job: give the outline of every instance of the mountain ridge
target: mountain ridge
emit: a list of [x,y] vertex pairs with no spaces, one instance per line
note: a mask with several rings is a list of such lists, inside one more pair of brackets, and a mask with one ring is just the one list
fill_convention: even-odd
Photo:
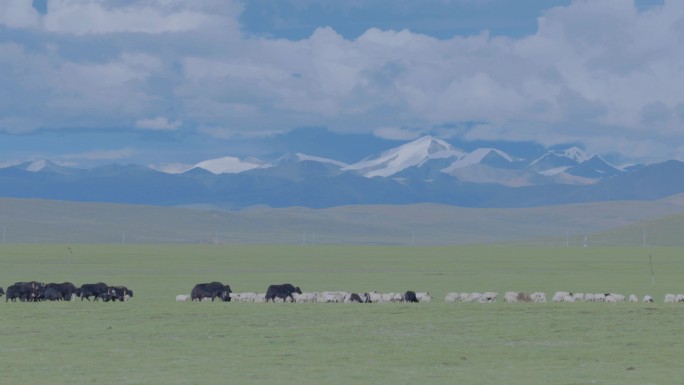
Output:
[[283,154],[269,161],[248,157],[242,159],[231,156],[205,160],[180,173],[168,173],[140,165],[109,164],[91,169],[77,169],[58,165],[48,161],[36,161],[0,169],[0,197],[34,198],[161,205],[213,205],[235,209],[259,205],[274,207],[300,206],[318,208],[355,204],[398,204],[433,203],[467,207],[526,207],[623,199],[652,200],[684,192],[684,163],[675,160],[621,169],[606,162],[600,155],[588,154],[575,147],[565,150],[550,150],[546,154],[529,159],[517,157],[495,148],[478,148],[468,152],[461,150],[438,138],[427,136],[369,156],[351,164],[320,156],[314,156],[301,153]]

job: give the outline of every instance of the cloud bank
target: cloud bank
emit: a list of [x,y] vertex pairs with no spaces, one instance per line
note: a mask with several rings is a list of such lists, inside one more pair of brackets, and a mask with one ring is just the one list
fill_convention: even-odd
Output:
[[0,131],[15,133],[68,128],[109,129],[116,127],[155,130],[182,130],[219,137],[267,135],[301,126],[325,126],[339,132],[366,133],[403,140],[427,132],[468,140],[532,140],[547,145],[572,142],[583,143],[591,153],[620,153],[640,161],[684,157],[684,94],[679,90],[684,78],[684,1],[666,0],[662,5],[639,11],[633,0],[575,1],[568,6],[549,9],[539,15],[537,33],[519,38],[492,36],[485,30],[478,34],[440,39],[406,30],[370,29],[352,40],[323,25],[305,39],[292,40],[253,36],[242,30],[239,19],[244,6],[238,1],[206,0],[96,0],[48,0],[46,13],[37,12],[28,0],[4,0],[0,14],[0,94]]

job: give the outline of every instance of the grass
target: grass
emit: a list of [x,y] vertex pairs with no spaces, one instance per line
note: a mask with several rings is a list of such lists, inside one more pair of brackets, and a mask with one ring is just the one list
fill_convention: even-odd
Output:
[[232,212],[200,210],[170,207],[0,198],[0,221],[3,243],[29,244],[34,243],[82,244],[123,243],[135,244],[192,243],[335,244],[378,245],[442,245],[496,243],[517,243],[582,246],[586,235],[590,244],[633,246],[641,246],[645,228],[649,245],[684,246],[684,240],[678,232],[684,222],[684,198],[680,195],[657,201],[623,201],[526,208],[468,208],[431,204],[397,205],[363,205],[316,209],[296,207],[278,209],[257,207]]
[[[681,280],[684,269],[680,248],[546,248],[482,246],[432,247],[233,245],[216,246],[186,245],[71,245],[28,245],[3,245],[0,249],[0,282],[4,288],[15,281],[35,279],[46,282],[72,281],[77,284],[102,281],[112,284],[123,284],[134,290],[134,297],[129,303],[0,303],[0,363],[3,384],[415,384],[673,384],[680,380],[679,360],[684,350],[678,338],[684,306],[662,303],[663,294],[684,292]],[[230,284],[234,291],[264,291],[269,283],[292,282],[306,291],[340,290],[431,291],[436,299],[431,304],[313,304],[175,303],[175,294],[188,293],[194,284],[216,280]],[[545,291],[549,297],[556,291],[652,294],[658,303],[618,304],[585,303],[565,304],[445,304],[442,299],[448,291],[508,291]],[[652,287],[648,254],[652,255],[657,286]]]

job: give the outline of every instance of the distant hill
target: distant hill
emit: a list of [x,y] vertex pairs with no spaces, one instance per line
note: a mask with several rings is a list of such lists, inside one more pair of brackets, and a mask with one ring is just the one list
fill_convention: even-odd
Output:
[[591,245],[641,245],[644,227],[647,233],[649,245],[684,246],[684,238],[680,234],[684,224],[684,196],[680,195],[659,201],[619,201],[526,208],[477,209],[431,204],[389,205],[352,205],[321,209],[298,207],[281,208],[253,207],[236,211],[224,211],[205,207],[186,208],[104,203],[90,203],[32,199],[0,199],[0,225],[2,229],[2,241],[6,243],[51,243],[60,244],[83,243],[231,243],[329,244],[428,245],[487,243],[517,244],[522,243],[581,246],[587,242]]

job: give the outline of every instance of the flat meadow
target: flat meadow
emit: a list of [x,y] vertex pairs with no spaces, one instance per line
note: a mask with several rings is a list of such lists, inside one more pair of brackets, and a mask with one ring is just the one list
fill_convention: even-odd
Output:
[[[672,384],[681,382],[684,351],[681,334],[684,304],[663,304],[664,293],[684,293],[684,261],[681,248],[574,248],[483,246],[428,247],[294,245],[24,245],[0,244],[0,285],[4,288],[17,281],[92,283],[100,281],[133,289],[134,297],[125,304],[81,301],[29,303],[0,301],[0,384],[17,384],[526,384]],[[212,281],[228,283],[235,292],[264,292],[269,284],[290,282],[307,291],[341,290],[359,292],[375,290],[380,292],[429,291],[434,297],[430,304],[331,304],[174,302],[176,294],[189,294],[193,284]],[[544,291],[550,300],[555,291],[652,295],[656,303],[503,303],[504,291]],[[497,303],[444,303],[445,293],[496,291],[501,294]]]

